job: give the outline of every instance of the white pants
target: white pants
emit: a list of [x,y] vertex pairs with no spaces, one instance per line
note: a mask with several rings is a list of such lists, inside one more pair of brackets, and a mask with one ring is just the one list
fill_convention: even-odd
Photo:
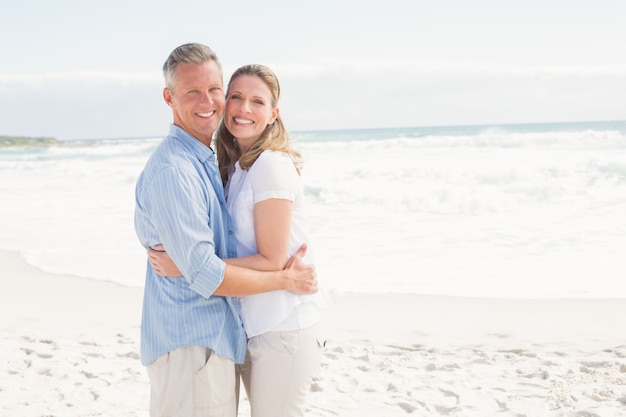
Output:
[[242,380],[250,401],[251,417],[304,417],[306,405],[306,396],[310,389],[311,382],[319,368],[325,343],[321,326],[318,324],[301,330],[274,332],[269,332],[249,339],[245,364],[240,366]]
[[211,349],[197,346],[179,348],[164,355],[147,367],[151,388],[150,417],[236,417],[237,404],[236,402],[238,386],[235,369],[235,365],[232,360],[215,355]]

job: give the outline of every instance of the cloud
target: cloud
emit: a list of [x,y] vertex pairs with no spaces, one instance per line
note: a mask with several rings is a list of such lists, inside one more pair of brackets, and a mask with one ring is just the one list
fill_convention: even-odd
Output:
[[626,88],[626,66],[508,66],[461,62],[399,60],[380,62],[337,61],[332,66],[321,62],[313,65],[275,65],[284,87],[283,112],[290,116],[284,119],[307,129],[326,128],[357,128],[465,124],[542,122],[622,119],[624,104],[622,93]]
[[430,75],[434,74],[447,75],[462,75],[471,76],[480,75],[519,76],[608,76],[626,76],[626,65],[579,66],[506,66],[499,64],[462,62],[427,60],[423,61],[412,60],[359,61],[355,60],[337,61],[306,64],[276,63],[271,66],[277,73],[281,73],[286,76],[319,77],[344,73],[369,75],[388,72],[397,73],[406,73]]
[[162,75],[158,72],[116,72],[94,71],[80,71],[74,72],[34,73],[0,74],[0,90],[5,91],[12,90],[35,89],[52,89],[65,88],[69,86],[76,87],[94,86],[98,87],[115,86],[124,87],[154,85],[163,85],[163,80]]
[[[573,77],[626,77],[626,66],[621,65],[609,66],[507,66],[476,63],[426,60],[422,61],[411,60],[361,61],[352,60],[340,61],[336,60],[309,64],[275,63],[269,65],[281,78],[326,79],[341,80],[350,77],[370,77],[375,74],[385,78],[390,75],[397,76],[404,74],[408,76],[465,77],[495,76],[502,77],[558,77],[562,76]],[[159,71],[143,72],[97,71],[74,71],[70,72],[0,74],[0,90],[54,88],[70,86],[117,86],[121,87],[144,86],[163,86],[163,77]],[[235,68],[225,67],[225,82]]]
[[133,137],[156,134],[166,128],[171,117],[161,95],[163,80],[159,73],[125,72],[64,72],[62,73],[0,74],[0,111],[6,118],[2,125],[0,134],[32,136],[49,136],[63,139],[103,138],[110,137]]
[[[346,60],[295,64],[276,62],[266,64],[276,71],[282,85],[281,111],[290,130],[306,130],[468,124],[603,120],[622,119],[625,102],[622,92],[626,90],[626,66],[509,66],[445,61],[393,60],[377,62]],[[30,136],[53,136],[63,139],[82,138],[150,136],[166,131],[172,113],[162,100],[163,79],[159,71],[141,72],[73,71],[75,72],[0,74],[0,110],[4,118],[1,134],[20,134]],[[234,69],[224,66],[226,82]]]

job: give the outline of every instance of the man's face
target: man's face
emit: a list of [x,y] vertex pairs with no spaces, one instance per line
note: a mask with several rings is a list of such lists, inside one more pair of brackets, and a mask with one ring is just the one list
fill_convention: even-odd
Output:
[[173,112],[174,124],[182,128],[207,146],[210,146],[213,134],[216,129],[223,114],[225,102],[222,74],[218,66],[213,60],[202,64],[194,64],[180,63],[176,68],[176,82],[173,89],[165,88],[163,93],[164,99]]

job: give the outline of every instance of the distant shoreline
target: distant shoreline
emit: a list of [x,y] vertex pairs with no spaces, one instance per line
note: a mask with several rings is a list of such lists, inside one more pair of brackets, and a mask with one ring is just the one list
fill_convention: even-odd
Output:
[[[604,130],[609,129],[616,129],[623,132],[626,128],[626,119],[621,120],[598,120],[576,121],[534,122],[472,123],[468,124],[460,124],[454,123],[448,124],[392,126],[383,127],[351,128],[347,127],[315,129],[305,128],[289,129],[294,138],[300,138],[308,134],[326,134],[330,135],[339,133],[405,131],[421,131],[430,133],[449,134],[460,131],[464,133],[468,130],[478,132],[489,129],[518,129],[527,127],[541,128],[541,131],[548,131],[574,127],[579,128],[586,125]],[[0,147],[7,146],[31,146],[56,144],[63,145],[68,143],[110,140],[161,139],[167,135],[162,132],[152,135],[130,136],[81,137],[73,138],[60,137],[60,139],[49,137],[0,136]],[[9,142],[14,140],[20,141],[18,143]]]
[[60,143],[56,138],[48,137],[31,137],[9,136],[0,136],[0,147],[29,146],[27,147],[46,146],[56,145]]

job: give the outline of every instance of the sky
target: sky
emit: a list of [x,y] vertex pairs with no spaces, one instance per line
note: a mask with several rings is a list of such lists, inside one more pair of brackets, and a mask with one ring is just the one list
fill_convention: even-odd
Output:
[[171,50],[183,43],[202,42],[216,51],[224,68],[225,84],[236,67],[251,63],[266,64],[278,74],[283,92],[279,105],[289,131],[462,125],[617,120],[626,120],[626,2],[622,0],[562,0],[395,0],[375,1],[319,0],[312,2],[289,1],[125,0],[22,0],[1,2],[0,11],[0,135],[55,137],[59,140],[164,136],[173,118],[162,97],[163,82],[161,67]]

